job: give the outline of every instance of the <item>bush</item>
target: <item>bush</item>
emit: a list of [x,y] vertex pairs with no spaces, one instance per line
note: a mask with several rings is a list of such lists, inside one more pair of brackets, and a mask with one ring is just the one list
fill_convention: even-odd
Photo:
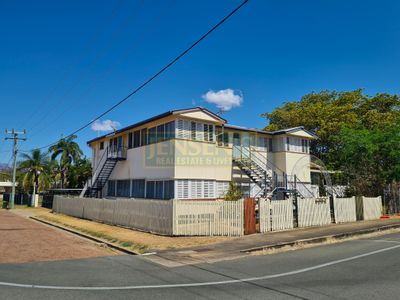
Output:
[[227,192],[224,197],[224,200],[227,201],[236,201],[242,198],[243,196],[243,194],[235,183],[231,182],[229,184],[229,188]]

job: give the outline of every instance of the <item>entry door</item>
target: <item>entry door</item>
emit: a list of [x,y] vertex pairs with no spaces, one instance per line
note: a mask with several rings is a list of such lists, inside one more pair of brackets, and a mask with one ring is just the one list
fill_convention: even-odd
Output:
[[123,140],[122,136],[119,136],[117,139],[117,144],[118,150],[121,150],[123,145]]

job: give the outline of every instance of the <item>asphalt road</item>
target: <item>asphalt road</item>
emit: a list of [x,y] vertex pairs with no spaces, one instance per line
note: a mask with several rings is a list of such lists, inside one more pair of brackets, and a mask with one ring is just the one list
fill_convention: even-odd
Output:
[[[400,234],[391,234],[369,239],[357,240],[271,255],[253,256],[235,260],[173,268],[168,268],[157,265],[139,256],[119,256],[101,257],[88,259],[51,262],[40,262],[20,264],[0,264],[0,299],[168,299],[353,299],[398,299],[400,294]],[[10,287],[10,283],[23,285]]]

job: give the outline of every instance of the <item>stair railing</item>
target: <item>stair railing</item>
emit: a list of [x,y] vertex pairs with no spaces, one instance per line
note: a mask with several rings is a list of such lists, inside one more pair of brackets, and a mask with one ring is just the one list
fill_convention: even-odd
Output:
[[107,158],[118,159],[126,159],[127,157],[127,147],[123,146],[111,146],[111,148],[109,152],[108,150],[107,157]]
[[82,191],[80,196],[83,197],[88,189],[93,187],[93,185],[96,181],[98,176],[108,157],[108,154],[109,150],[107,146],[104,150],[102,155],[96,166],[96,167],[92,174],[92,177],[88,179]]
[[236,145],[232,146],[239,151],[241,159],[245,158],[249,159],[254,162],[261,167],[266,173],[268,170],[272,170],[271,176],[272,189],[275,190],[280,188],[296,190],[301,196],[305,197],[305,194],[308,194],[308,197],[312,197],[313,194],[307,186],[303,182],[298,179],[296,175],[288,175],[282,170],[269,160],[266,156],[262,158],[266,159],[264,161],[258,157],[259,151],[255,150],[252,146],[247,147],[243,147]]

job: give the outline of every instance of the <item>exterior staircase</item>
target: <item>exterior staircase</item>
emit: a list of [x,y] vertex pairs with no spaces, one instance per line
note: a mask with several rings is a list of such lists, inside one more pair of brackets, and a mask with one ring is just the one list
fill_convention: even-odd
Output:
[[277,167],[267,159],[268,158],[250,147],[233,146],[233,164],[239,168],[241,172],[247,175],[253,183],[254,183],[260,188],[260,192],[257,196],[273,198],[280,194],[291,194],[297,197],[309,197],[313,194],[302,182],[297,179],[296,175],[288,175]]
[[91,197],[102,198],[102,191],[110,176],[118,162],[122,160],[126,160],[127,152],[125,147],[107,147],[104,151],[102,156],[98,163],[96,168],[91,179],[89,179],[81,193],[81,197]]

